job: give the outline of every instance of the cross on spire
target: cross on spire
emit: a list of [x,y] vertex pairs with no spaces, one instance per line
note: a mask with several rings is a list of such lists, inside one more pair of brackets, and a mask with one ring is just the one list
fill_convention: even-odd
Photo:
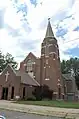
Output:
[[5,73],[6,77],[6,82],[7,82],[9,74],[8,70],[6,74]]

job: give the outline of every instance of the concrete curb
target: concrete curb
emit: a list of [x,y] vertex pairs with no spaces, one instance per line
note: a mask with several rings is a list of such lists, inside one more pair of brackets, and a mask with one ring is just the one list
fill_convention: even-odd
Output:
[[[5,108],[5,107],[0,107],[0,109],[10,110],[10,111],[18,111],[18,112],[29,113],[29,114],[37,114],[37,115],[42,115],[42,116],[52,116],[52,117],[60,117],[60,118],[64,118],[64,119],[77,119],[78,118],[79,119],[79,114],[67,114],[68,113],[62,112],[61,114],[60,112],[55,112],[54,110],[53,112],[48,112],[48,113],[44,111],[41,111],[41,110],[39,111],[30,110],[29,108],[28,110],[18,109],[17,108],[14,109],[14,108],[9,108],[7,107]],[[77,117],[77,118],[76,117]]]
[[[16,109],[12,108],[7,108],[9,107],[6,108],[0,107],[0,109],[4,109],[2,110],[6,109],[4,110],[16,111],[30,114],[33,114],[45,116],[49,116],[58,117],[65,118],[66,115],[63,113],[58,113],[54,112],[50,113],[48,111],[48,113],[44,111],[39,110],[41,111],[36,111],[28,109],[28,110],[19,109],[15,108]],[[72,119],[73,119],[73,118],[72,117]]]
[[75,109],[68,109],[62,108],[58,108],[54,107],[56,108],[50,107],[39,106],[31,105],[18,104],[7,102],[8,103],[3,102],[5,103],[0,103],[0,109],[4,109],[12,111],[16,111],[25,113],[34,114],[48,116],[58,117],[66,119],[79,119],[79,110]]

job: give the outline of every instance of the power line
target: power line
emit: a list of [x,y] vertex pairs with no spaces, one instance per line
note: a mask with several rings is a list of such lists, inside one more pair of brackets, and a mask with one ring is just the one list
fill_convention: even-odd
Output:
[[71,41],[79,40],[79,38],[76,38],[76,39],[69,41],[63,43],[73,42]]
[[[77,38],[75,39],[70,41],[64,42],[64,44],[70,42],[77,40],[79,40],[79,38]],[[60,47],[59,49],[62,51],[63,51]]]

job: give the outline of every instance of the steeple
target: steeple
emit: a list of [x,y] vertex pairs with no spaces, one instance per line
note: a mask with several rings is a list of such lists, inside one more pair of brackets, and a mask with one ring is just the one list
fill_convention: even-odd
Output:
[[48,24],[46,32],[45,38],[50,37],[54,37],[54,36],[50,22],[50,18],[48,18]]

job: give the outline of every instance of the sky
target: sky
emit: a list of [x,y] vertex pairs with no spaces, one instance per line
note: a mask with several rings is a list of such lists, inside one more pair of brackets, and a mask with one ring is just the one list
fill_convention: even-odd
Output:
[[45,36],[48,20],[49,16],[51,24],[54,34],[57,39],[59,46],[60,54],[60,58],[61,60],[65,59],[66,60],[70,58],[71,57],[79,57],[79,14],[79,0],[0,0],[0,50],[1,50],[3,54],[9,53],[12,54],[12,55],[18,63],[22,61],[28,54],[29,52],[33,52],[37,57],[40,57],[41,45],[42,42]]

